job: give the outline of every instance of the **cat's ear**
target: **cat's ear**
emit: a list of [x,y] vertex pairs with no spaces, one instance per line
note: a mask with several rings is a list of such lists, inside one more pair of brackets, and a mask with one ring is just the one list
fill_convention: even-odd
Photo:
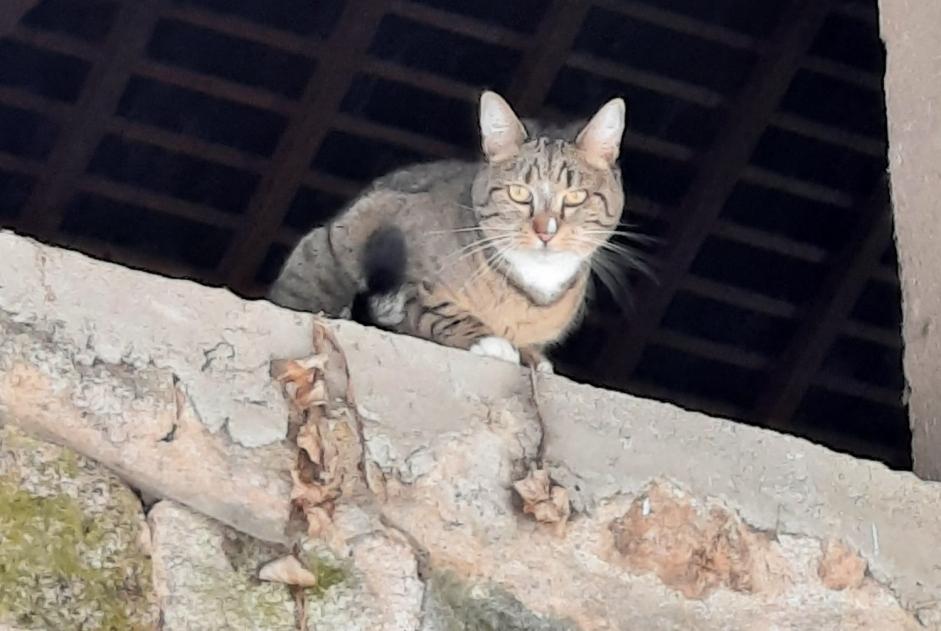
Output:
[[480,101],[480,123],[482,147],[485,155],[489,161],[496,162],[504,160],[516,154],[526,139],[527,135],[525,128],[510,106],[501,96],[491,91],[485,91],[482,95]]
[[575,142],[578,149],[582,151],[589,163],[601,168],[608,168],[614,165],[619,155],[619,151],[625,126],[626,108],[624,100],[620,98],[616,98],[603,105],[578,135]]

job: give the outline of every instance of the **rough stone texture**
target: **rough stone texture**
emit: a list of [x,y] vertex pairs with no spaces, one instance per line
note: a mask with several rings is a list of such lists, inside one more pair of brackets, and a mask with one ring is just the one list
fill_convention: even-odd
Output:
[[259,582],[256,577],[259,566],[281,556],[283,552],[238,533],[170,501],[161,501],[152,508],[148,515],[153,537],[153,572],[162,615],[164,631],[227,631],[231,629],[242,629],[246,631],[295,631],[295,603],[289,589],[282,584]]
[[[165,631],[227,631],[231,629],[266,631],[293,631],[297,629],[298,604],[287,585],[259,582],[256,577],[260,567],[286,553],[280,547],[262,543],[171,501],[161,501],[148,513],[153,535],[155,585],[163,614]],[[341,559],[323,545],[309,542],[301,555],[302,561],[318,579],[318,586],[304,590],[304,600],[309,628],[319,631],[369,631],[417,628],[423,588],[415,575],[415,560],[408,548],[377,533],[367,533],[354,544],[349,559]]]
[[414,630],[419,628],[424,587],[417,573],[417,561],[410,547],[393,531],[386,530],[356,507],[341,507],[336,516],[338,527],[331,546],[308,544],[304,559],[309,567],[316,568],[322,565],[341,568],[344,578],[341,583],[326,590],[317,598],[307,598],[308,623],[311,629],[327,631],[387,631]]
[[[537,399],[548,430],[546,458],[555,480],[568,488],[576,512],[562,536],[522,515],[511,484],[525,474],[540,437],[527,374],[515,366],[341,322],[331,323],[349,363],[359,414],[364,423],[368,457],[385,475],[379,494],[344,494],[315,557],[339,564],[352,579],[308,602],[309,621],[318,629],[608,629],[935,629],[941,586],[941,486],[791,438],[645,400],[574,384],[560,377],[541,378]],[[283,426],[284,403],[261,404],[282,395],[261,366],[271,358],[300,358],[311,353],[311,319],[261,303],[244,303],[226,292],[135,273],[3,234],[0,243],[7,266],[0,280],[0,414],[101,460],[158,497],[168,497],[234,527],[276,542],[284,538],[291,452],[281,443],[249,450],[229,439],[219,424],[202,425],[201,402],[222,402],[255,391],[258,423]],[[820,574],[826,540],[857,550],[870,569],[862,581],[840,590],[828,588]],[[211,347],[228,331],[239,331],[215,377],[189,381],[206,359],[175,336]],[[148,327],[133,323],[139,312],[99,297],[97,309],[78,304],[86,277],[97,291],[135,296]],[[683,519],[687,569],[654,539],[638,539]],[[90,329],[108,334],[107,348],[148,348],[136,365],[96,352],[99,337],[81,333]],[[332,396],[345,392],[339,357],[330,356],[328,380]],[[182,324],[173,318],[190,307],[201,315]]]
[[645,493],[635,499],[627,513],[610,524],[617,553],[634,572],[654,572],[663,583],[674,588],[689,598],[702,598],[720,587],[740,592],[753,593],[774,589],[787,564],[771,544],[771,535],[750,529],[722,506],[697,508],[691,498],[656,483]]
[[[243,415],[241,436],[284,436],[288,408],[278,389],[271,386],[266,367],[270,356],[305,353],[310,326],[300,315],[286,313],[274,320],[270,304],[241,302],[224,291],[201,291],[195,284],[148,277],[120,267],[93,265],[89,259],[29,245],[7,233],[0,233],[0,250],[6,258],[0,282],[0,414],[30,425],[35,432],[61,443],[65,436],[72,447],[112,468],[145,492],[189,505],[198,500],[204,513],[263,539],[279,542],[288,512],[289,481],[285,473],[292,454],[280,442],[252,450],[229,438],[233,425],[229,413]],[[221,361],[214,353],[219,349],[239,347],[239,356]],[[249,423],[263,429],[256,434]]]
[[887,47],[887,67],[885,81],[892,194],[903,301],[904,369],[911,391],[909,401],[915,470],[925,478],[941,480],[941,392],[936,384],[941,371],[941,274],[941,252],[937,247],[941,234],[941,223],[938,219],[938,200],[941,195],[941,85],[941,40],[938,36],[938,26],[941,22],[941,3],[922,0],[879,0],[881,33]]
[[[139,273],[121,268],[88,268],[89,274],[76,283],[75,270],[65,267],[70,261],[43,249],[33,249],[34,260],[17,260],[12,267],[5,263],[1,309],[9,314],[12,323],[47,324],[52,342],[72,346],[74,369],[80,371],[102,365],[130,370],[149,368],[172,374],[189,397],[203,425],[212,433],[225,429],[234,441],[248,447],[274,443],[286,435],[287,405],[278,391],[269,386],[268,367],[271,356],[303,352],[305,339],[300,330],[310,330],[300,315],[269,322],[266,313],[273,311],[267,304],[235,301],[228,292],[193,292],[195,285],[185,282],[164,282],[152,287],[152,292],[138,291]],[[100,415],[116,415],[122,407],[102,408],[92,385],[75,402]],[[0,252],[15,253],[13,236],[5,232],[0,238]],[[68,313],[57,314],[59,306],[68,306]],[[207,326],[206,314],[212,314],[211,326]],[[123,426],[118,432],[132,430]]]
[[80,629],[107,631],[142,631],[155,627],[158,613],[151,586],[149,534],[138,498],[113,473],[69,450],[29,438],[11,426],[0,425],[0,629],[76,631]]
[[818,575],[825,586],[830,589],[839,590],[858,587],[862,584],[866,577],[867,564],[858,553],[837,541],[830,540],[824,544],[822,557],[818,566]]

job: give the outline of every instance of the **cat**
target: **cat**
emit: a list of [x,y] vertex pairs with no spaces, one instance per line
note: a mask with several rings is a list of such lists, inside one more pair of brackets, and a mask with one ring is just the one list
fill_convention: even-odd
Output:
[[550,129],[532,134],[500,95],[487,90],[479,99],[479,122],[483,159],[476,163],[450,160],[414,165],[379,178],[330,223],[308,233],[291,252],[268,295],[272,301],[285,307],[346,317],[358,295],[363,298],[373,322],[392,330],[549,372],[553,371],[544,351],[565,337],[581,320],[593,258],[599,255],[619,224],[625,202],[617,159],[625,126],[626,103],[618,97],[603,105],[576,135]]

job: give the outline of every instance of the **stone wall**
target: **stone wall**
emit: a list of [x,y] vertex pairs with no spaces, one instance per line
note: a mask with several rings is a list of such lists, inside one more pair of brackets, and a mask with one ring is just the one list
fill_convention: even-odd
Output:
[[941,481],[941,391],[937,386],[941,365],[941,274],[941,251],[938,247],[941,231],[938,201],[941,193],[941,43],[937,30],[941,22],[941,3],[923,0],[880,0],[881,32],[887,46],[886,96],[888,120],[889,158],[904,315],[904,369],[911,389],[909,403],[913,440],[914,469],[923,477]]
[[[0,237],[0,422],[62,446],[139,492],[146,502],[131,510],[149,525],[145,542],[124,546],[149,557],[153,578],[142,586],[142,629],[152,601],[166,629],[423,629],[941,629],[941,486],[793,438],[550,376],[533,385],[520,367],[343,322],[326,324],[337,344],[328,353],[314,347],[314,317],[239,299],[226,291],[143,274],[3,233]],[[316,349],[326,363],[320,431],[324,469],[336,463],[338,496],[324,504],[328,517],[312,539],[292,534],[290,512],[296,445],[285,436],[297,413],[269,372],[271,360],[309,358]],[[564,527],[533,520],[533,496],[524,504],[512,485],[543,463],[560,495],[545,494],[545,502],[567,496],[573,514]],[[318,583],[303,590],[257,580],[260,566],[291,551]],[[14,608],[0,597],[0,623],[35,629],[39,618],[4,620]],[[22,459],[11,449],[0,449],[0,476]],[[43,494],[11,477],[0,481],[35,499]],[[76,486],[63,468],[60,495]],[[16,536],[0,515],[0,540]]]

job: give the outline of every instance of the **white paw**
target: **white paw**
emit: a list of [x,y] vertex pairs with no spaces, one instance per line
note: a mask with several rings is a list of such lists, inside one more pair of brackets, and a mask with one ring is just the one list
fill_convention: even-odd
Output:
[[405,310],[406,298],[403,292],[397,291],[392,293],[374,295],[369,298],[369,306],[372,318],[379,325],[390,327],[394,327],[402,323],[406,316]]
[[543,358],[536,364],[535,369],[538,373],[550,374],[554,374],[554,368],[552,363],[547,359]]
[[468,349],[472,352],[479,355],[491,357],[518,364],[520,361],[520,356],[518,351],[509,341],[504,338],[496,336],[489,336],[480,339]]

